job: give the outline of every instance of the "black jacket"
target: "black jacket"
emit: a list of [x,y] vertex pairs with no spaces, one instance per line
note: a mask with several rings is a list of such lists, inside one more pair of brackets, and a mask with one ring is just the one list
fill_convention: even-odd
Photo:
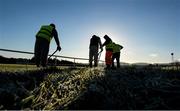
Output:
[[90,40],[90,46],[94,46],[98,47],[100,45],[101,48],[102,46],[102,44],[100,38],[97,36],[92,36],[92,38]]

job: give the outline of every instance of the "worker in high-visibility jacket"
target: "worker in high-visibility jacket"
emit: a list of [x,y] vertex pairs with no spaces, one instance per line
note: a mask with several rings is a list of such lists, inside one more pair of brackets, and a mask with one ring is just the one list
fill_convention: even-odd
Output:
[[123,50],[123,46],[119,45],[120,44],[113,43],[113,49],[112,62],[112,68],[114,69],[115,68],[114,65],[114,60],[116,59],[117,64],[117,68],[120,68],[120,53],[122,48]]
[[105,41],[103,44],[104,47],[105,45],[106,52],[105,57],[106,69],[109,69],[111,67],[112,63],[113,47],[113,46],[111,38],[109,36],[105,35],[104,37]]
[[40,30],[37,32],[36,36],[35,49],[34,47],[35,55],[35,62],[38,68],[41,64],[42,67],[46,67],[47,63],[47,59],[49,50],[50,43],[52,38],[54,37],[55,40],[57,45],[57,50],[61,51],[59,50],[61,50],[60,43],[58,38],[58,34],[56,28],[54,24],[49,24],[51,25],[45,25],[41,26]]

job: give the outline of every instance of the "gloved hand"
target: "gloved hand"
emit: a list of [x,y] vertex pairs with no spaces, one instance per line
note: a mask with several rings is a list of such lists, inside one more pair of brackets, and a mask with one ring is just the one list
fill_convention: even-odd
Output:
[[61,47],[59,46],[57,46],[57,50],[60,51],[61,51]]

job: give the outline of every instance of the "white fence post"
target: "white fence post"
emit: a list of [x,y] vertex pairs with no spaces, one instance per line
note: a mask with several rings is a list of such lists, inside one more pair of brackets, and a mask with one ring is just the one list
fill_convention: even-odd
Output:
[[74,68],[76,66],[75,63],[75,57],[74,60]]

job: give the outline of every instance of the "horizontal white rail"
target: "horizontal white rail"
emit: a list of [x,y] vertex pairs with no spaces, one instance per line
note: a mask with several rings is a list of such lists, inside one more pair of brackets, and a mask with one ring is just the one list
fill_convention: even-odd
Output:
[[[1,49],[0,47],[0,51],[13,52],[18,53],[31,54],[35,54],[33,52],[21,51],[15,50],[5,49]],[[66,56],[53,55],[51,56],[63,58],[73,59],[74,61],[77,60],[90,60],[86,58],[70,57]],[[100,62],[104,62],[105,61],[99,60]],[[50,56],[52,55],[47,55]]]

